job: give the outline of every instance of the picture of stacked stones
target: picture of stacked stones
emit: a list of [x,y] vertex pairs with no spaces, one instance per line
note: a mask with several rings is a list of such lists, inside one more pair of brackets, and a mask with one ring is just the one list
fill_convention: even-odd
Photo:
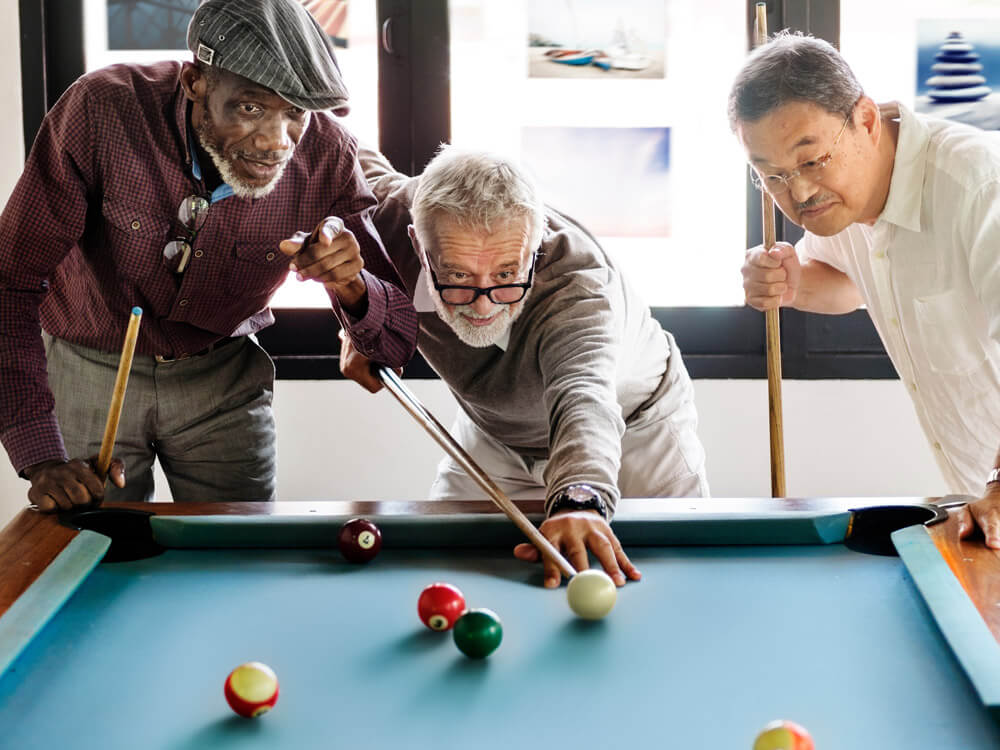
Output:
[[964,19],[956,22],[941,21],[919,22],[919,33],[916,110],[921,112],[966,123],[985,129],[1000,129],[1000,94],[994,92],[994,86],[1000,85],[1000,24],[995,20],[977,22]]
[[991,93],[991,89],[985,85],[986,79],[981,73],[983,65],[978,62],[980,56],[974,50],[973,46],[965,41],[961,33],[956,31],[950,33],[934,58],[939,61],[931,65],[936,74],[926,81],[931,88],[929,95],[932,100],[940,102],[967,102],[978,101]]

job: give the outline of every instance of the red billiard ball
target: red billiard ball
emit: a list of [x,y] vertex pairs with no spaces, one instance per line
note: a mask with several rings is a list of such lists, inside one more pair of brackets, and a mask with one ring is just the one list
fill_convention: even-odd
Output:
[[785,720],[776,720],[766,725],[758,735],[753,745],[753,750],[814,750],[814,743],[808,732],[801,726],[793,722]]
[[278,697],[279,689],[277,677],[271,668],[259,662],[249,662],[236,667],[225,680],[224,693],[227,701],[234,712],[241,716],[252,718],[267,712],[275,705]]
[[368,519],[356,518],[350,520],[343,525],[338,535],[338,546],[341,553],[346,560],[356,563],[365,563],[374,558],[380,550],[382,541],[380,529]]
[[451,584],[437,582],[429,585],[423,589],[418,600],[418,613],[421,620],[428,628],[437,631],[445,631],[451,629],[457,620],[466,610],[465,598],[460,590]]

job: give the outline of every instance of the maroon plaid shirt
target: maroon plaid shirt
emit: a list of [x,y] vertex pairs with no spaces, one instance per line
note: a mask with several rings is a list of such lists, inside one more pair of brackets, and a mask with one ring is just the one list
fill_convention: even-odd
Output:
[[326,215],[340,216],[358,239],[366,266],[369,310],[360,321],[343,312],[332,293],[332,307],[360,352],[387,366],[402,366],[415,349],[417,318],[370,220],[376,202],[356,162],[357,141],[330,116],[315,113],[279,183],[271,194],[257,201],[230,197],[212,204],[186,271],[179,278],[164,265],[163,246],[183,233],[175,216],[184,197],[209,192],[191,173],[187,102],[179,84],[180,63],[169,62],[146,66],[113,66],[84,76],[69,88],[44,120],[18,183],[0,219],[0,438],[18,472],[34,463],[66,456],[47,380],[45,355],[39,327],[60,338],[109,353],[120,350],[132,306],[144,309],[136,353],[175,356],[196,352],[223,338],[255,332],[274,322],[267,303],[288,275],[288,260],[276,245],[299,230],[310,232]]

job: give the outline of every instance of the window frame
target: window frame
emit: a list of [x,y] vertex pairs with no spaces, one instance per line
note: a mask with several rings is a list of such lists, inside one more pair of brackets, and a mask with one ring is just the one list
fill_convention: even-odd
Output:
[[[378,63],[380,148],[395,166],[407,174],[417,174],[430,159],[439,144],[450,139],[450,62],[447,0],[377,0],[377,21],[381,36]],[[46,111],[84,70],[83,0],[20,0],[21,60],[24,134],[27,153]],[[865,310],[838,316],[817,315],[784,308],[781,312],[783,378],[792,379],[894,379],[898,377]],[[676,337],[691,377],[719,379],[765,379],[765,315],[748,307],[652,307],[653,316]],[[340,379],[338,325],[330,309],[274,309],[276,324],[258,334],[261,343],[274,360],[279,379]],[[768,0],[768,29],[792,28],[821,37],[839,47],[840,0]],[[747,248],[762,242],[760,195],[752,184],[748,169],[746,185]],[[794,242],[801,236],[801,230],[778,213],[776,239]],[[406,369],[407,378],[434,378],[438,377],[418,355]],[[756,2],[747,0],[747,48],[751,46]]]

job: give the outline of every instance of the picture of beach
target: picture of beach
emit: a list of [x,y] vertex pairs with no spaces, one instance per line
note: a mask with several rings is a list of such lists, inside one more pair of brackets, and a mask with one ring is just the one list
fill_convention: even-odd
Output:
[[602,0],[567,0],[563,2],[536,2],[528,4],[528,76],[534,78],[665,78],[666,0],[619,0],[613,3]]

